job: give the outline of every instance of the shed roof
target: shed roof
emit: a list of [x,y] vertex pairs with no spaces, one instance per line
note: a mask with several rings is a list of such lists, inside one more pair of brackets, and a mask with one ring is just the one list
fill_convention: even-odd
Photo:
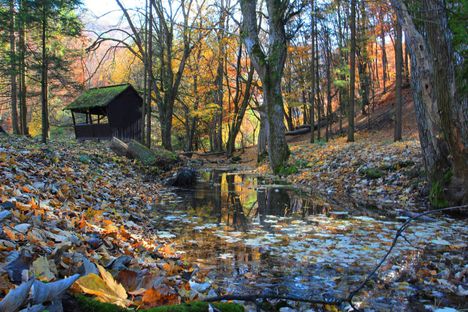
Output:
[[96,88],[92,88],[83,92],[80,96],[71,103],[65,107],[65,110],[69,110],[102,107],[106,107],[113,100],[122,93],[129,88],[134,88],[129,84],[122,84],[120,85],[116,85]]

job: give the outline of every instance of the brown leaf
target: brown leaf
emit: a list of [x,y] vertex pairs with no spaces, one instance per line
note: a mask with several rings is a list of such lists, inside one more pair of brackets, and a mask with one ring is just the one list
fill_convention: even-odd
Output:
[[177,293],[168,286],[163,284],[156,289],[154,288],[149,289],[143,294],[142,301],[144,308],[149,308],[157,306],[166,305],[176,304],[180,303],[180,299]]

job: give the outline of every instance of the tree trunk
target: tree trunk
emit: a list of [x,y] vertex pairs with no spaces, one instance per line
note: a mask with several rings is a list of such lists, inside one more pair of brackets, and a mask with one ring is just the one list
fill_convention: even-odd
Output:
[[370,86],[369,63],[369,59],[367,47],[368,40],[367,31],[368,23],[365,5],[363,0],[360,3],[360,8],[361,16],[359,26],[360,24],[360,42],[358,51],[359,59],[359,63],[358,67],[360,84],[361,108],[362,114],[366,115],[369,107],[370,101],[369,102]]
[[315,0],[311,0],[311,66],[310,70],[311,76],[310,101],[310,108],[311,132],[310,143],[314,143],[315,113],[315,108],[314,110],[315,104]]
[[260,128],[258,136],[257,151],[257,162],[261,162],[264,158],[265,159],[268,153],[267,150],[267,141],[269,129],[268,122],[266,115],[262,110],[259,111],[260,117]]
[[216,84],[215,101],[214,101],[218,106],[217,110],[214,116],[214,149],[217,153],[223,150],[222,134],[223,122],[223,113],[224,81],[224,73],[225,69],[224,67],[226,50],[225,46],[224,37],[224,28],[226,23],[226,19],[225,6],[224,0],[221,0],[220,7],[221,12],[220,13],[219,24],[221,29],[217,31],[218,51],[218,55],[217,57],[218,61],[216,73],[215,84]]
[[402,50],[402,29],[397,17],[397,22],[395,26],[396,35],[395,38],[395,53],[396,75],[396,99],[395,118],[394,141],[400,141],[402,138],[402,108],[403,104],[402,93],[402,63],[403,59]]
[[48,113],[48,62],[46,41],[47,39],[47,10],[46,5],[47,4],[43,3],[42,8],[42,27],[41,34],[42,56],[41,81],[41,97],[42,119],[42,143],[47,143],[48,133],[49,128]]
[[269,126],[268,145],[268,154],[271,168],[276,174],[286,163],[290,154],[285,135],[283,103],[281,88],[281,81],[283,74],[287,51],[287,43],[285,27],[286,20],[285,15],[289,5],[288,0],[284,3],[276,0],[267,0],[266,3],[268,12],[269,40],[270,44],[267,55],[263,52],[258,33],[256,1],[241,0],[241,9],[243,17],[243,38],[248,52],[254,67],[262,82],[263,92],[267,118]]
[[351,15],[350,22],[351,36],[350,65],[350,72],[349,101],[348,124],[348,142],[354,142],[354,118],[355,96],[355,82],[356,48],[356,0],[351,0]]
[[318,122],[317,131],[317,138],[320,142],[321,138],[322,114],[322,103],[320,99],[320,87],[319,66],[319,52],[318,37],[316,34],[315,38],[316,54],[315,75],[316,93],[315,91],[316,96],[317,110],[317,124]]
[[380,35],[382,43],[382,48],[381,46],[382,52],[382,71],[383,88],[384,88],[383,92],[386,93],[387,89],[387,85],[386,85],[388,74],[388,63],[386,51],[386,43],[385,36],[384,23],[385,25],[383,9],[380,10],[381,30]]
[[19,0],[19,33],[19,44],[18,48],[19,54],[19,62],[20,84],[19,96],[20,106],[20,116],[21,134],[25,135],[29,134],[27,122],[27,104],[26,100],[27,94],[26,77],[25,54],[26,49],[25,40],[25,30],[26,6],[23,0]]
[[[228,141],[226,147],[227,156],[231,157],[234,152],[236,139],[241,127],[244,116],[251,98],[251,89],[254,73],[254,69],[252,65],[250,65],[247,81],[245,87],[245,91],[242,97],[242,100],[239,107],[239,102],[241,98],[240,94],[242,89],[239,86],[234,99],[235,113],[229,130]],[[242,49],[240,44],[238,56],[238,66],[240,66],[240,62],[242,57]],[[242,75],[238,69],[238,76]]]
[[150,0],[149,13],[149,31],[148,35],[147,58],[147,70],[148,76],[147,80],[148,86],[146,100],[148,101],[143,105],[147,107],[146,111],[147,115],[146,126],[146,145],[149,149],[151,146],[151,135],[152,131],[151,118],[151,114],[152,110],[151,106],[152,100],[153,78],[153,73],[152,69],[153,65],[153,21],[153,1],[155,0]]
[[142,57],[143,59],[144,74],[143,75],[143,89],[144,91],[143,98],[141,124],[141,144],[145,144],[146,135],[145,134],[146,128],[145,124],[146,116],[147,97],[149,92],[147,91],[152,87],[148,83],[148,24],[149,26],[148,17],[148,4],[149,6],[153,5],[147,0],[145,0],[145,5],[144,38],[144,43],[145,45]]
[[160,115],[164,116],[164,118],[160,118],[161,128],[161,137],[162,145],[165,149],[170,150],[172,150],[172,142],[171,138],[172,130],[172,111],[171,107],[167,107],[163,110],[158,110],[160,111]]
[[331,50],[329,31],[327,28],[325,31],[325,42],[326,64],[327,87],[327,95],[326,118],[326,140],[328,143],[330,134],[332,121],[331,123],[331,113],[332,107],[331,103],[332,99],[331,94],[331,61],[332,63],[331,56]]
[[16,58],[15,35],[15,13],[14,6],[15,2],[14,0],[10,0],[9,4],[10,6],[10,13],[9,11],[10,19],[10,30],[9,38],[10,44],[10,86],[11,108],[12,128],[14,134],[19,134],[18,118],[17,105],[17,73]]
[[264,77],[265,81],[263,87],[265,98],[267,114],[267,118],[269,127],[268,144],[268,154],[272,169],[275,173],[278,172],[288,159],[289,155],[289,149],[286,140],[285,133],[286,131],[284,123],[283,102],[281,88],[281,77],[275,77],[276,73],[269,73],[269,77]]
[[444,2],[440,0],[423,0],[424,19],[423,30],[425,37],[418,30],[405,4],[399,0],[392,0],[392,4],[396,10],[401,24],[405,32],[411,58],[411,81],[421,143],[426,169],[431,186],[430,199],[433,205],[438,206],[456,205],[468,203],[468,190],[466,186],[468,182],[468,101],[465,92],[458,93],[455,78],[454,57],[452,47],[451,36]]

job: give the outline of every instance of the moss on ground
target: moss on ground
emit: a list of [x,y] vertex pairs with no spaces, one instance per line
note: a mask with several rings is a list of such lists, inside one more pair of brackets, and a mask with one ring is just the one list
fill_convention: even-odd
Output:
[[[75,297],[78,306],[80,311],[93,312],[125,312],[134,311],[136,310],[123,308],[109,303],[103,303],[95,300],[91,298],[84,296],[80,295]],[[204,302],[192,302],[194,303],[176,305],[162,306],[144,310],[140,310],[138,311],[153,312],[204,312],[208,311],[208,303]],[[241,305],[232,303],[212,303],[212,306],[219,310],[223,312],[244,312],[244,309]]]
[[367,168],[362,170],[362,174],[366,177],[370,179],[377,179],[383,177],[384,173],[383,171],[377,168]]

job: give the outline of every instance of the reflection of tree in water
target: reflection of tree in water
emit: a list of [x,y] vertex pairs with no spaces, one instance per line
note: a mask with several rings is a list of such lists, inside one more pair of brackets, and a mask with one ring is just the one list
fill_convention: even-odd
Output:
[[[248,230],[249,221],[244,213],[244,208],[241,202],[240,197],[235,188],[235,175],[227,175],[225,176],[228,189],[227,206],[227,214],[226,218],[228,226],[232,226],[235,230],[246,231]],[[241,176],[242,181],[245,177]]]
[[[249,223],[254,219],[258,220],[262,225],[267,226],[265,219],[267,215],[273,215],[283,217],[295,216],[304,219],[309,215],[326,213],[326,208],[321,199],[311,195],[299,194],[293,190],[283,187],[269,187],[265,180],[260,177],[256,178],[251,176],[226,174],[225,172],[215,170],[206,173],[204,178],[190,194],[186,201],[198,217],[205,218],[206,222],[215,222],[232,227],[237,231],[248,231]],[[235,182],[242,182],[238,186]],[[252,188],[253,183],[256,187]]]

